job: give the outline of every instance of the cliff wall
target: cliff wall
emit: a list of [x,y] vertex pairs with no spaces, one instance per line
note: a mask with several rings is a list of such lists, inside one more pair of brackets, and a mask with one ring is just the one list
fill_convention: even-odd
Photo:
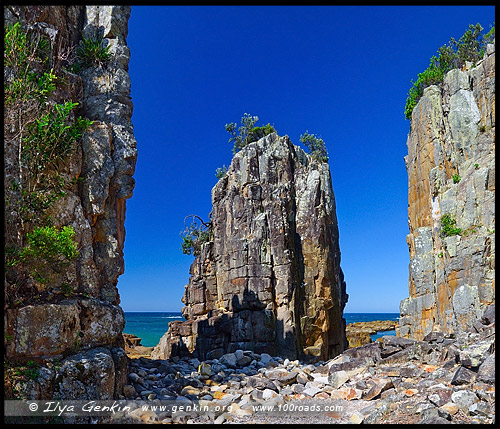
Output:
[[[116,6],[5,6],[4,11],[5,25],[20,22],[23,30],[48,38],[51,68],[57,77],[55,91],[49,97],[47,104],[70,102],[79,103],[74,113],[94,122],[77,143],[75,149],[58,172],[68,185],[63,194],[48,210],[54,227],[71,226],[74,230],[79,257],[55,280],[43,285],[32,277],[20,282],[21,275],[13,270],[7,272],[5,283],[5,348],[7,357],[11,362],[36,361],[40,366],[40,377],[19,388],[16,395],[42,399],[56,397],[64,399],[108,399],[119,396],[127,377],[127,362],[123,347],[122,333],[124,318],[117,289],[117,279],[124,269],[123,257],[125,206],[133,191],[136,147],[131,120],[132,110],[128,65],[130,54],[126,42],[130,7]],[[5,197],[15,198],[22,177],[21,148],[24,143],[22,132],[28,119],[24,111],[15,103],[5,109]],[[80,40],[102,37],[104,46],[109,46],[110,60],[104,65],[71,69],[71,62]],[[31,226],[19,220],[21,216],[14,204],[6,209],[5,243],[20,247],[26,244],[26,234]],[[7,66],[4,71],[4,84],[10,84],[15,77]],[[58,361],[57,368],[49,362]]]
[[166,358],[176,355],[192,355],[204,359],[241,349],[293,358],[300,357],[325,358],[335,356],[346,348],[345,321],[341,316],[347,299],[340,260],[335,202],[328,165],[318,161],[291,143],[287,136],[281,137],[273,133],[245,147],[234,156],[228,172],[212,190],[212,218],[213,240],[205,244],[191,266],[191,276],[183,298],[184,307],[182,312],[187,322],[170,322],[169,329],[153,352],[152,358]]
[[405,158],[409,183],[408,206],[408,220],[410,232],[407,238],[410,255],[409,278],[409,297],[401,302],[399,335],[420,340],[431,331],[450,333],[470,329],[481,316],[486,306],[495,303],[494,257],[495,253],[495,159],[495,44],[489,44],[482,60],[475,64],[470,64],[463,70],[455,69],[447,73],[442,84],[428,87],[412,113],[411,127],[407,142],[408,154]]

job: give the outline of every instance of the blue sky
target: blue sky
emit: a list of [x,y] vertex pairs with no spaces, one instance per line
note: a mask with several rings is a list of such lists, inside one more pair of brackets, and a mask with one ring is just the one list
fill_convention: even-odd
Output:
[[495,20],[493,6],[310,6],[132,6],[127,43],[131,51],[129,70],[132,83],[133,121],[138,151],[134,195],[126,204],[125,272],[117,282],[124,311],[179,311],[193,256],[182,255],[180,234],[185,215],[196,214],[207,220],[211,207],[211,189],[216,184],[215,168],[230,164],[232,154],[224,124],[239,121],[245,112],[259,116],[259,124],[272,123],[280,135],[288,134],[296,145],[305,130],[320,135],[326,142],[336,201],[340,237],[341,263],[350,297],[344,312],[399,312],[399,301],[408,295],[407,198],[407,176],[403,158],[407,154],[406,141],[410,123],[404,117],[404,107],[411,80],[427,67],[431,56],[452,37],[459,38],[471,24],[480,23],[487,31]]

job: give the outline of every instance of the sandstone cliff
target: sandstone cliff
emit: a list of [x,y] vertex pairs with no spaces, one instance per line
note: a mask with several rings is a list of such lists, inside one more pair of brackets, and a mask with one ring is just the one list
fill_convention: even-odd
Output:
[[431,331],[450,333],[469,329],[481,316],[485,307],[495,301],[494,279],[495,227],[494,199],[495,195],[495,44],[489,44],[482,60],[461,70],[455,69],[447,73],[442,84],[428,87],[412,113],[411,127],[407,142],[408,154],[405,158],[409,180],[408,219],[410,232],[407,238],[410,254],[409,297],[401,302],[399,335],[420,340]]
[[182,311],[187,322],[173,322],[152,354],[152,358],[166,358],[176,355],[192,355],[200,358],[219,357],[223,354],[241,349],[293,358],[298,357],[318,357],[323,359],[337,355],[346,348],[345,323],[342,314],[347,298],[340,261],[335,203],[328,164],[317,161],[293,144],[288,138],[272,133],[245,147],[234,156],[228,172],[212,190],[212,217],[213,240],[205,244],[189,269],[191,276],[183,298],[185,306]]
[[[23,29],[48,36],[51,67],[57,76],[56,88],[47,103],[78,102],[77,114],[94,122],[78,142],[76,149],[59,172],[63,179],[74,178],[74,182],[50,208],[50,217],[55,227],[70,226],[74,229],[79,255],[63,275],[63,282],[46,284],[42,289],[31,279],[21,285],[12,273],[6,276],[5,340],[6,356],[11,362],[33,360],[40,364],[39,377],[18,390],[17,395],[42,399],[56,397],[67,399],[110,399],[119,395],[126,378],[127,361],[123,348],[122,332],[124,319],[116,286],[118,277],[124,270],[123,258],[125,202],[133,194],[136,145],[131,122],[132,108],[128,70],[129,52],[126,42],[130,7],[116,6],[5,6],[5,25],[21,22]],[[6,107],[5,123],[15,124],[5,130],[5,194],[13,199],[16,189],[10,186],[19,177],[21,137],[19,128],[23,127],[23,112]],[[82,38],[91,38],[100,34],[112,57],[105,66],[84,68],[71,73],[68,60]],[[19,214],[13,209],[6,213],[6,243],[20,244],[25,239],[19,225]],[[9,83],[11,69],[5,68],[4,83]],[[59,362],[58,369],[49,363],[55,359]]]

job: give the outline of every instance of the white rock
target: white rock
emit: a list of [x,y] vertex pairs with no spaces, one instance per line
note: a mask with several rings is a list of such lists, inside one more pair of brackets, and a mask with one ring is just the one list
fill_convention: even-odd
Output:
[[318,393],[322,390],[314,386],[311,386],[307,388],[302,392],[304,394],[312,397]]
[[264,389],[263,394],[262,396],[264,400],[270,399],[276,397],[278,394],[274,391],[270,389]]
[[349,380],[349,377],[346,371],[338,371],[331,373],[328,377],[328,384],[332,385],[335,389],[337,389],[341,386],[347,381]]
[[362,423],[364,419],[364,415],[358,412],[354,412],[351,416],[349,422],[355,424],[360,424]]
[[456,404],[462,409],[467,409],[475,403],[480,402],[477,396],[474,392],[466,390],[461,390],[459,391],[453,392],[451,397],[451,401]]

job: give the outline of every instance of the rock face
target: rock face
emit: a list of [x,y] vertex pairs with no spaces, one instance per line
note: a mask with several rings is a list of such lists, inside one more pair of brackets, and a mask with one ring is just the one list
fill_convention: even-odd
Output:
[[[60,174],[80,179],[50,208],[54,227],[73,226],[80,255],[66,273],[66,290],[63,294],[54,283],[35,299],[29,294],[21,295],[16,303],[7,302],[5,311],[6,357],[13,361],[33,360],[41,362],[57,359],[62,361],[59,370],[50,372],[50,380],[45,382],[53,389],[33,389],[39,392],[33,399],[60,398],[111,398],[121,393],[127,366],[122,337],[124,318],[117,289],[118,276],[124,271],[123,257],[125,201],[132,196],[136,155],[136,143],[131,122],[132,108],[128,70],[129,52],[126,42],[130,7],[114,6],[8,6],[4,8],[6,25],[20,22],[24,28],[39,28],[50,36],[54,63],[59,65],[57,87],[50,101],[60,103],[67,100],[79,103],[77,114],[94,122],[86,132]],[[66,54],[73,51],[83,37],[92,38],[97,32],[102,35],[104,44],[110,46],[111,60],[104,66],[85,68],[75,75],[60,66]],[[19,169],[17,151],[19,136],[15,129],[7,129],[4,142],[6,195],[10,192],[8,185]],[[73,377],[79,370],[80,361],[85,374]],[[20,233],[7,230],[6,241],[13,240],[8,234]],[[11,280],[6,278],[6,292],[12,285]],[[7,223],[10,216],[15,217],[16,213],[6,213]],[[6,117],[18,113],[6,110]]]
[[168,330],[152,354],[152,358],[166,358],[177,355],[191,355],[199,358],[214,357],[240,349],[292,358],[303,356],[323,358],[336,356],[346,348],[345,321],[342,316],[347,297],[341,268],[334,195],[328,165],[315,160],[301,149],[293,145],[288,138],[273,133],[247,145],[235,155],[228,172],[212,190],[212,224],[214,240],[203,245],[200,255],[193,262],[190,272],[191,276],[183,298],[185,306],[182,311],[187,322],[176,321],[171,323]]
[[397,329],[398,325],[398,322],[389,320],[362,322],[358,322],[347,324],[346,329],[346,335],[348,342],[349,348],[354,347],[359,347],[365,344],[368,344],[372,342],[371,337],[372,334],[376,334],[381,331],[391,331]]
[[[409,296],[401,302],[399,336],[421,339],[431,331],[450,333],[470,328],[481,315],[485,307],[495,301],[494,270],[495,238],[494,234],[495,220],[494,200],[495,194],[495,45],[491,43],[481,61],[462,70],[456,69],[448,72],[441,86],[429,86],[412,113],[411,127],[407,142],[408,154],[405,159],[409,180],[408,220],[410,232],[407,238],[410,253]],[[443,236],[442,219],[447,214],[461,231],[457,235]]]

